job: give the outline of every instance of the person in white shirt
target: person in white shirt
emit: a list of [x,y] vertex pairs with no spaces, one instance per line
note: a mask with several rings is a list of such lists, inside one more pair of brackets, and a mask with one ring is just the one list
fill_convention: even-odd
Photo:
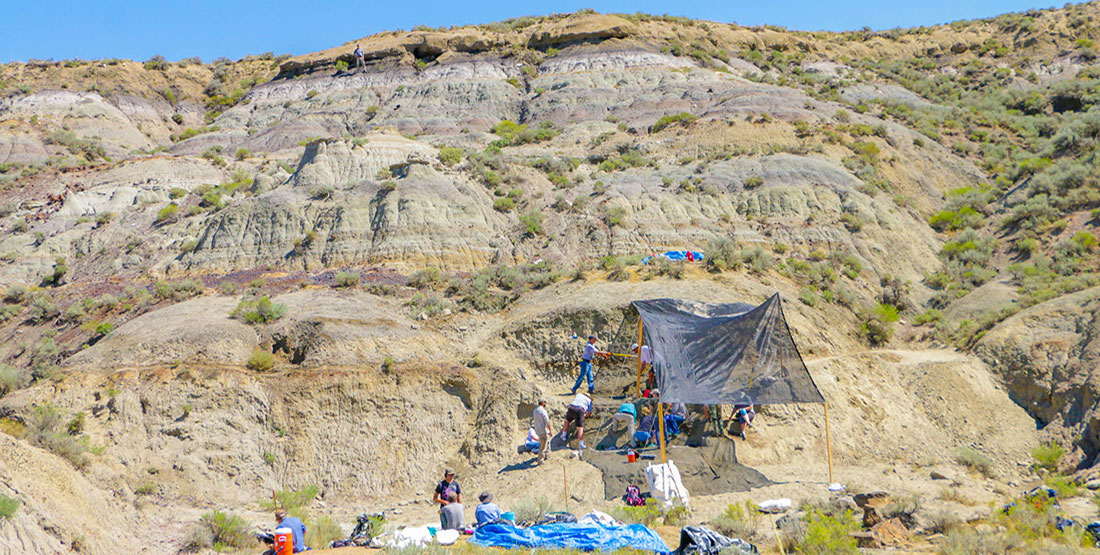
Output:
[[587,449],[583,439],[584,432],[583,431],[585,419],[590,416],[593,410],[593,403],[591,397],[586,393],[582,392],[577,394],[575,398],[568,408],[565,415],[565,421],[561,435],[563,443],[568,441],[568,430],[570,422],[576,422],[579,445],[580,449]]

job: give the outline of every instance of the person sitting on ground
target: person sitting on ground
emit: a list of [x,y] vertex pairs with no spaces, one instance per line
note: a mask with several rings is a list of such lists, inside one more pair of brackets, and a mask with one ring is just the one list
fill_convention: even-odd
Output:
[[528,429],[529,430],[523,445],[520,446],[519,453],[533,453],[537,455],[539,448],[539,439],[533,427]]
[[746,434],[746,430],[753,427],[752,423],[755,416],[754,406],[751,404],[746,405],[735,405],[736,420],[740,425],[740,435],[743,440],[747,439]]
[[483,491],[478,498],[480,502],[475,511],[476,525],[479,527],[483,525],[495,522],[501,518],[501,509],[493,502],[493,497],[491,493],[487,491]]
[[575,398],[566,411],[564,423],[561,436],[563,442],[568,441],[568,431],[570,422],[576,422],[577,433],[580,449],[587,449],[583,440],[584,434],[584,422],[586,417],[590,416],[593,410],[593,403],[589,394],[581,392]]
[[455,474],[453,469],[446,469],[443,480],[437,485],[432,501],[440,505],[441,524],[445,525],[442,509],[451,503],[450,494],[454,493],[456,502],[461,504],[461,489],[459,484],[455,479]]
[[452,492],[447,497],[448,504],[442,507],[441,512],[441,529],[460,530],[464,528],[464,507],[458,500],[458,496]]
[[365,68],[364,52],[357,43],[354,54],[356,61],[356,72],[358,73],[361,69]]
[[[292,533],[293,552],[297,553],[305,551],[304,537],[306,533],[306,527],[298,517],[288,516],[285,510],[280,509],[275,511],[276,529],[281,528],[289,528]],[[274,555],[275,551],[273,549],[265,552],[265,555]]]
[[594,393],[594,380],[592,368],[592,361],[595,356],[609,356],[610,353],[598,350],[595,344],[597,336],[593,334],[588,337],[588,342],[585,346],[580,363],[579,373],[575,383],[570,391],[575,395],[583,380],[587,379],[589,393]]
[[632,448],[636,445],[634,437],[636,425],[636,408],[634,404],[630,402],[626,402],[621,405],[618,411],[613,417],[613,423],[622,422],[626,424],[628,433],[629,443]]
[[670,404],[666,405],[665,424],[666,439],[671,439],[676,437],[680,432],[680,425],[687,419],[687,409],[685,403],[675,402]]
[[548,454],[550,450],[550,439],[554,435],[551,427],[549,415],[546,409],[547,402],[544,398],[540,398],[537,406],[534,411],[532,419],[532,428],[536,436],[539,443],[536,453],[536,458],[533,464],[538,465],[547,460]]
[[648,446],[655,436],[654,429],[657,423],[656,419],[651,413],[651,409],[647,406],[643,406],[642,411],[643,415],[639,421],[636,430],[634,434],[635,444],[643,447]]

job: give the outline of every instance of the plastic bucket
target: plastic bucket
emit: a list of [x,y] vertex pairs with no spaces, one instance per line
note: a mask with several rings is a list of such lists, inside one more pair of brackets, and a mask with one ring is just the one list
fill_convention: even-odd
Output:
[[636,454],[632,451],[627,454],[627,459],[628,463],[634,463],[636,460]]

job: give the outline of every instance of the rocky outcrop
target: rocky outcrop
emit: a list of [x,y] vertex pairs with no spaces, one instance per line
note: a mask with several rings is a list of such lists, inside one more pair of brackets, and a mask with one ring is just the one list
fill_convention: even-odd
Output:
[[998,324],[979,340],[974,351],[1002,376],[1012,397],[1043,425],[1050,436],[1066,445],[1073,444],[1079,447],[1088,464],[1095,464],[1095,458],[1100,451],[1100,372],[1100,288],[1091,288],[1051,300],[1024,310]]

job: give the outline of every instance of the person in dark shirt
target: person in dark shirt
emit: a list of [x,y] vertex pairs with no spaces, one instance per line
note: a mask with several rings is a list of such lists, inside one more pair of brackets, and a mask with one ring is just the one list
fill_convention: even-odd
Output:
[[453,469],[446,469],[443,480],[436,486],[433,501],[440,505],[440,510],[441,526],[446,527],[447,522],[441,509],[450,503],[449,494],[455,494],[455,502],[461,503],[461,489],[459,484],[455,479],[455,474]]

